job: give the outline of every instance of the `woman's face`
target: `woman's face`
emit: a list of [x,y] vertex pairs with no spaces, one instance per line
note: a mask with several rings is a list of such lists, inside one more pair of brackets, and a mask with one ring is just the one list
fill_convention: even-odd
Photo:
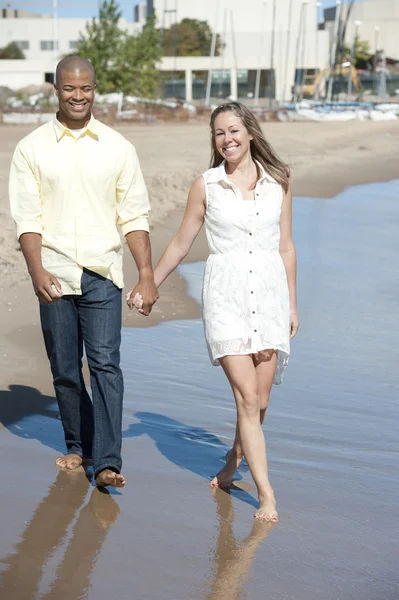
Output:
[[238,164],[242,159],[250,150],[250,142],[253,138],[248,132],[240,118],[231,111],[221,112],[216,118],[214,125],[214,138],[217,150],[225,160],[231,163]]

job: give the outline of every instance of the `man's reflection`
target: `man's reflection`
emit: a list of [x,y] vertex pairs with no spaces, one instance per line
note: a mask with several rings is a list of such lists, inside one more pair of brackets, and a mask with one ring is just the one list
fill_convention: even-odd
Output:
[[108,493],[94,489],[86,506],[82,509],[90,484],[82,468],[71,472],[59,471],[55,482],[50,486],[48,495],[41,502],[27,526],[22,536],[22,540],[15,546],[15,552],[4,558],[1,562],[7,567],[0,577],[0,597],[4,600],[32,600],[38,593],[47,561],[66,540],[69,528],[78,514],[65,554],[57,570],[55,578],[45,598],[74,599],[82,597],[88,587],[91,573],[107,534],[108,529],[115,523],[119,513],[118,505]]

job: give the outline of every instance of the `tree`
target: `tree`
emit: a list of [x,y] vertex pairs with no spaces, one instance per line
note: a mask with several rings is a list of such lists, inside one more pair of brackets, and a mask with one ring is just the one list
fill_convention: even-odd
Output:
[[[185,18],[181,22],[173,24],[170,28],[163,31],[163,37],[162,44],[164,56],[207,56],[211,53],[212,31],[207,21]],[[223,45],[218,34],[216,40],[215,55],[219,56]]]
[[25,56],[23,52],[20,48],[15,42],[11,42],[3,48],[0,48],[0,59],[25,59]]
[[91,61],[96,72],[97,82],[97,86],[100,93],[108,93],[116,91],[121,91],[122,77],[121,67],[120,63],[126,36],[125,32],[119,27],[119,21],[122,13],[117,3],[113,0],[105,0],[101,5],[98,19],[93,19],[91,23],[87,24],[85,34],[81,34],[77,44],[77,54]]
[[151,97],[155,96],[159,87],[159,73],[155,65],[161,57],[160,33],[155,27],[155,16],[149,17],[141,33],[136,36],[130,35],[119,27],[121,12],[118,4],[113,0],[106,0],[102,3],[98,20],[94,19],[91,23],[87,25],[85,35],[81,35],[77,45],[77,53],[91,61],[96,72],[98,91],[104,93],[121,92],[140,96]]
[[[366,40],[361,40],[358,36],[355,41],[354,48],[354,66],[359,69],[363,69],[366,68],[367,64],[370,59],[372,55],[369,42]],[[342,59],[342,63],[344,59],[350,60],[351,58],[352,48],[346,46],[343,51]]]
[[123,89],[125,93],[150,98],[156,96],[159,90],[160,78],[160,74],[156,64],[161,58],[161,41],[160,32],[155,28],[156,19],[154,14],[147,19],[142,31],[138,36],[126,36],[123,52]]

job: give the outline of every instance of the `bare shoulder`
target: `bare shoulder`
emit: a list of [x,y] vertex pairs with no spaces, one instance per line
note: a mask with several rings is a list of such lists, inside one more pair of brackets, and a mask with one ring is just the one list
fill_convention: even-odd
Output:
[[205,198],[205,184],[203,176],[201,175],[196,178],[192,184],[191,189],[190,187],[190,192],[192,191],[195,193],[202,193]]
[[204,201],[206,197],[205,187],[205,183],[203,177],[199,175],[194,181],[191,186],[189,194],[190,198],[191,198],[196,201]]

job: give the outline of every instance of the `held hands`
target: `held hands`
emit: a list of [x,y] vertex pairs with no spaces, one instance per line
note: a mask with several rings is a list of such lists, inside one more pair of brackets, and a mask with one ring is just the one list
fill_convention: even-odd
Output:
[[299,323],[297,311],[290,311],[290,338],[292,339],[297,334],[299,327]]
[[126,300],[130,309],[136,308],[140,313],[146,316],[150,314],[152,307],[158,299],[159,295],[153,279],[140,280],[133,290],[126,294]]
[[143,298],[140,293],[137,292],[133,297],[133,290],[126,295],[127,303],[130,309],[136,308],[142,315],[143,313]]
[[52,303],[60,299],[63,295],[62,288],[56,277],[41,267],[41,268],[32,272],[31,275],[34,290],[41,303],[48,304]]

